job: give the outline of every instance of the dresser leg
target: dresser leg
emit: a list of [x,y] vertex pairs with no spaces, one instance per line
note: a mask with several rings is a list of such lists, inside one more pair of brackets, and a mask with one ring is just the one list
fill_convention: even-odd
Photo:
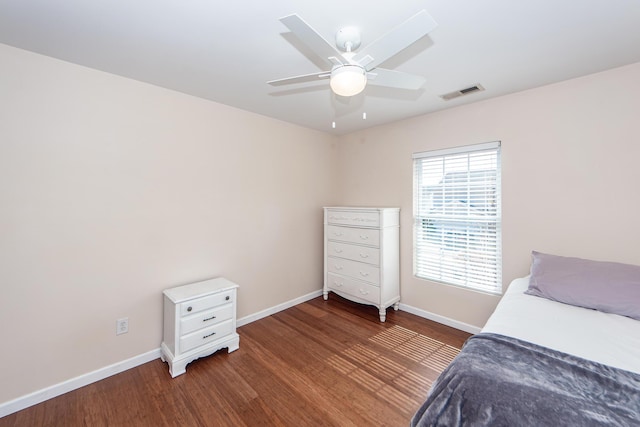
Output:
[[192,360],[185,360],[178,362],[174,362],[170,361],[169,364],[169,371],[172,378],[174,378],[179,375],[186,373],[186,365]]
[[382,308],[382,306],[379,310],[380,322],[385,322],[386,318],[386,308]]
[[399,302],[397,302],[393,305],[393,309],[396,311],[400,310],[399,309]]
[[323,298],[325,301],[328,300],[328,291],[323,291]]

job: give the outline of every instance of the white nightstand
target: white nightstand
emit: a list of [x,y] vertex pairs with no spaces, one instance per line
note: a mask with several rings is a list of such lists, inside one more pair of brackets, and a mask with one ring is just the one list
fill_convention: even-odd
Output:
[[236,298],[238,285],[224,278],[217,278],[164,290],[164,327],[161,359],[168,363],[171,376],[175,377],[186,372],[186,365],[194,360],[211,354],[225,347],[231,352],[239,349],[239,336],[236,332]]

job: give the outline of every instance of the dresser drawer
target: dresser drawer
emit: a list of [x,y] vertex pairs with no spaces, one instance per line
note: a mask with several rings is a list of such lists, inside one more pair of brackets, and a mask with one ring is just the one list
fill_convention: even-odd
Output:
[[326,233],[327,235],[327,239],[337,241],[342,241],[379,247],[380,237],[380,231],[377,229],[353,228],[331,225],[327,225]]
[[380,280],[380,269],[372,265],[334,257],[327,257],[327,270],[330,272],[341,275],[366,281],[379,286]]
[[327,212],[327,224],[348,225],[366,227],[378,227],[380,224],[379,212],[369,212],[347,211],[331,210]]
[[180,321],[180,331],[181,335],[185,335],[194,331],[231,319],[233,316],[233,304],[227,304],[210,310],[206,310],[189,316],[184,316]]
[[180,312],[182,316],[188,315],[224,304],[232,302],[233,290],[229,290],[229,291],[217,293],[212,295],[203,297],[189,301],[180,304]]
[[224,337],[234,331],[232,319],[197,331],[190,334],[185,335],[180,338],[180,351],[183,353],[193,349]]
[[350,278],[329,273],[328,276],[328,288],[339,292],[343,292],[358,298],[378,305],[380,298],[380,288],[376,286]]
[[379,261],[380,253],[379,249],[364,246],[360,246],[346,243],[335,242],[329,241],[327,244],[327,255],[331,256],[344,258],[362,262],[374,265],[379,265]]

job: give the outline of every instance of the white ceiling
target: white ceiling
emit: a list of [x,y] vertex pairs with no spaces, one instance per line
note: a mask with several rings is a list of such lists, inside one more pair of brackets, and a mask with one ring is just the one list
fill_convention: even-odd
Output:
[[[640,61],[640,0],[413,0],[378,2],[367,0],[334,0],[312,1],[273,0],[233,1],[207,0],[0,0],[0,42],[74,63],[153,84],[315,129],[341,134],[458,105],[527,89]],[[368,86],[362,94],[346,99],[333,95],[326,81],[275,88],[265,83],[269,80],[318,72],[320,61],[279,22],[280,17],[296,12],[331,43],[338,28],[351,25],[360,27],[363,47],[422,9],[426,9],[439,25],[433,32],[383,64],[387,68],[424,76],[428,81],[420,91],[410,91]],[[482,84],[487,91],[444,102],[439,95],[476,84]]]

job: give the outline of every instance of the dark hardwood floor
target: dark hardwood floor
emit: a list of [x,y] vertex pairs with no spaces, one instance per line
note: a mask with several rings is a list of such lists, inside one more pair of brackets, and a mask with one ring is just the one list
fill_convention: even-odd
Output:
[[239,328],[240,349],[230,354],[223,350],[187,365],[187,374],[171,379],[166,363],[156,360],[0,419],[0,426],[305,426],[406,426],[425,397],[432,382],[457,353],[469,334],[401,311],[388,310],[386,323],[379,323],[377,308],[353,303],[332,294],[327,302],[320,297]]

